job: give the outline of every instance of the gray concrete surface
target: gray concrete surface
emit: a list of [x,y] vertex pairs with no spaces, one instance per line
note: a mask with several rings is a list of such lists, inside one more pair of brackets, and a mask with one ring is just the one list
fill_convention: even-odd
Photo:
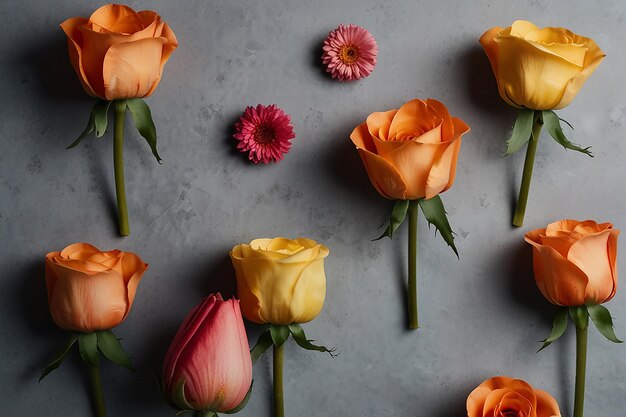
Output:
[[[136,251],[150,264],[129,318],[116,330],[139,370],[136,374],[107,364],[103,370],[110,416],[171,416],[174,412],[160,402],[151,372],[159,369],[170,339],[187,311],[210,291],[234,292],[234,275],[226,253],[234,244],[263,236],[307,236],[325,243],[332,251],[327,261],[328,293],[324,312],[305,327],[309,337],[340,350],[339,358],[301,350],[291,342],[286,349],[286,409],[289,416],[352,417],[405,416],[448,417],[464,415],[466,395],[485,378],[498,374],[520,377],[554,394],[566,415],[572,415],[574,332],[537,355],[538,341],[549,333],[553,310],[538,293],[531,274],[531,248],[523,242],[523,232],[561,218],[592,218],[626,228],[624,121],[626,112],[625,4],[621,1],[369,1],[130,1],[132,8],[157,10],[175,31],[181,44],[168,63],[162,83],[149,101],[158,127],[162,166],[157,165],[144,141],[127,124],[126,166],[132,235],[122,240],[115,232],[111,137],[90,139],[73,151],[63,150],[83,128],[92,100],[83,92],[71,68],[59,23],[70,16],[88,16],[102,2],[61,0],[4,0],[0,6],[0,95],[3,99],[0,114],[0,295],[0,416],[85,416],[91,412],[84,374],[76,354],[42,383],[36,382],[41,368],[65,338],[49,319],[43,275],[44,254],[76,241],[88,241],[100,247]],[[405,227],[394,241],[371,242],[392,206],[374,192],[347,136],[372,111],[393,108],[414,97],[439,99],[473,128],[463,141],[456,185],[443,196],[457,239],[461,260],[421,220],[419,249],[420,331],[406,332],[403,296],[406,258]],[[541,25],[564,26],[595,39],[608,55],[571,106],[559,113],[576,127],[571,139],[594,148],[595,159],[564,150],[544,135],[540,145],[525,228],[510,228],[512,202],[520,178],[524,152],[503,159],[504,138],[516,114],[499,99],[489,65],[477,41],[481,33],[495,25],[506,26],[521,17]],[[297,138],[283,163],[256,167],[233,151],[232,126],[246,105],[276,103],[292,116]],[[319,64],[322,38],[339,23],[356,23],[369,29],[379,42],[379,63],[370,78],[350,84],[337,83],[326,76]],[[626,347],[610,343],[591,330],[586,415],[599,417],[623,415],[626,386]],[[271,360],[267,356],[254,367],[255,392],[241,416],[271,416]],[[609,307],[615,318],[618,334],[626,338],[626,290],[623,283]],[[249,325],[251,343],[259,330]],[[624,270],[626,257],[619,256],[619,267]]]

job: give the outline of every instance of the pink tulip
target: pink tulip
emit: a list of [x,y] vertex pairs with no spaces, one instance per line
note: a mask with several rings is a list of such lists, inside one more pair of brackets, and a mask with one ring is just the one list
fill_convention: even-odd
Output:
[[203,302],[192,310],[180,327],[166,355],[164,364],[163,385],[166,394],[179,409],[206,410],[221,412],[230,410],[238,406],[246,396],[252,381],[252,366],[248,341],[242,318],[239,301],[235,299],[224,301],[219,293],[206,297]]

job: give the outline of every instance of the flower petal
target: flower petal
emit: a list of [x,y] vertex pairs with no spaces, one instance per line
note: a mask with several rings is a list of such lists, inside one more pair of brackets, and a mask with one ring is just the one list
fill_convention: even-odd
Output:
[[82,35],[78,28],[80,26],[85,25],[88,21],[88,19],[77,17],[76,17],[65,20],[61,25],[61,27],[67,36],[68,40],[68,50],[71,62],[74,69],[85,91],[90,95],[95,97],[97,95],[90,83],[83,66]]
[[560,417],[561,413],[557,401],[550,394],[545,391],[539,389],[535,389],[535,394],[537,399],[536,412],[537,417]]
[[397,109],[393,109],[383,112],[375,112],[369,115],[366,120],[366,125],[371,136],[371,137],[380,139],[384,141],[388,139],[389,128],[398,110]]
[[103,66],[103,75],[106,98],[110,100],[126,98],[144,97],[160,79],[160,64],[164,45],[167,41],[164,37],[158,38],[148,38],[126,43],[112,45],[105,56]]
[[406,194],[407,186],[399,172],[387,161],[383,158],[365,149],[359,149],[358,151],[370,180],[375,189],[384,197],[390,199],[407,199]]
[[101,7],[92,14],[89,19],[90,22],[108,31],[116,33],[131,34],[144,29],[144,25],[140,16],[131,8],[124,5],[114,4],[110,4]]
[[586,302],[594,304],[603,302],[613,294],[615,287],[611,266],[608,255],[608,240],[611,233],[610,228],[602,232],[583,236],[572,245],[567,256],[567,260],[579,267],[586,275],[588,279],[588,283],[586,291]]

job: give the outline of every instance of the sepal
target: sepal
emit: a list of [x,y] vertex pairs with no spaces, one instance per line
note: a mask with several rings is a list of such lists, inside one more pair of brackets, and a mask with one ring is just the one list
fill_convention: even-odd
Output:
[[84,362],[86,362],[89,366],[94,367],[98,367],[99,362],[98,353],[98,347],[97,334],[94,332],[90,333],[82,333],[78,336],[79,348],[80,355]]
[[587,310],[595,326],[602,335],[610,341],[617,343],[623,343],[623,341],[617,338],[614,329],[612,318],[610,313],[608,309],[601,305],[591,305],[587,306]]
[[276,325],[270,324],[270,332],[272,341],[274,346],[279,347],[285,343],[289,337],[290,333],[289,326],[285,325]]
[[569,313],[572,320],[576,326],[580,329],[585,329],[588,327],[589,317],[587,306],[583,305],[581,306],[569,307]]
[[384,237],[394,238],[392,237],[395,232],[404,221],[409,207],[409,200],[396,200],[391,214],[390,221],[388,226],[381,236],[380,236],[372,241],[380,240]]
[[532,133],[535,115],[535,111],[530,109],[522,108],[519,112],[510,137],[506,142],[507,148],[504,156],[511,155],[519,150],[529,141]]
[[146,140],[149,145],[154,156],[159,163],[163,162],[157,151],[157,134],[155,125],[152,118],[150,109],[147,103],[143,100],[139,98],[135,98],[133,99],[127,99],[125,103],[130,112],[136,128],[139,132]]
[[92,108],[88,122],[86,127],[76,140],[65,149],[70,149],[76,147],[84,138],[95,131],[96,137],[100,138],[105,134],[108,123],[108,112],[111,102],[109,101],[99,100]]
[[443,203],[439,195],[436,196],[429,199],[422,199],[418,200],[420,206],[428,223],[434,225],[441,235],[444,240],[452,249],[458,258],[459,256],[457,249],[454,243],[454,234],[448,221]]
[[[568,149],[583,153],[591,157],[594,157],[589,147],[583,148],[569,141],[565,135],[560,124],[561,119],[551,109],[542,111],[543,122],[547,131],[554,140],[565,148]],[[570,123],[564,122],[566,123],[571,127]]]
[[68,338],[65,344],[55,357],[55,359],[43,369],[40,376],[39,381],[40,382],[49,374],[60,366],[72,347],[78,339],[78,334],[72,333]]
[[314,345],[312,340],[307,339],[303,329],[299,324],[295,323],[289,325],[289,330],[294,340],[300,347],[305,349],[310,350],[328,353],[332,357],[338,356],[336,352],[336,348],[329,349],[324,346],[320,345]]
[[270,348],[273,344],[272,338],[269,330],[265,330],[259,337],[256,344],[250,351],[251,355],[252,364],[254,365],[263,354],[266,351]]
[[546,339],[542,340],[543,344],[537,352],[538,352],[549,346],[550,344],[560,338],[564,333],[567,327],[568,319],[568,310],[565,308],[559,310],[556,314],[553,322],[552,329],[550,335]]
[[130,359],[122,347],[118,339],[110,329],[105,331],[100,331],[96,332],[97,336],[97,343],[98,347],[105,357],[117,364],[130,370],[135,371],[133,367]]

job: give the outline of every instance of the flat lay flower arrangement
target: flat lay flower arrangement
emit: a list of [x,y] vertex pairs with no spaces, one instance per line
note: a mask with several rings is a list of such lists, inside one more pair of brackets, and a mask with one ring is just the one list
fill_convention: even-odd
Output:
[[[288,408],[298,385],[308,386],[308,395],[316,396],[316,384],[307,383],[307,371],[284,346],[318,352],[315,361],[340,361],[352,353],[324,335],[324,326],[307,325],[325,312],[329,288],[346,290],[362,281],[378,281],[391,288],[402,278],[405,298],[392,307],[405,318],[409,330],[401,336],[427,345],[432,334],[420,329],[433,315],[418,315],[418,288],[432,288],[431,283],[445,279],[449,263],[463,264],[466,254],[458,245],[457,220],[466,214],[461,200],[452,222],[444,198],[456,192],[457,176],[470,177],[473,171],[456,169],[464,149],[486,138],[475,137],[467,120],[473,116],[456,112],[454,102],[410,95],[385,108],[370,96],[359,122],[335,139],[349,146],[338,146],[336,152],[352,152],[363,164],[350,175],[368,181],[390,209],[381,230],[361,219],[358,238],[385,253],[404,249],[408,263],[402,270],[390,266],[384,276],[366,270],[360,277],[340,277],[328,267],[328,260],[356,246],[328,247],[320,236],[300,237],[297,229],[277,237],[232,234],[230,250],[223,250],[228,267],[235,294],[226,294],[228,288],[202,293],[189,302],[161,362],[153,364],[154,387],[172,414],[210,417],[242,411],[252,397],[270,391],[273,416],[296,415]],[[142,291],[143,283],[160,275],[132,250],[129,219],[146,207],[128,207],[126,196],[124,150],[125,137],[141,136],[158,163],[167,162],[157,151],[157,120],[172,120],[179,109],[167,115],[152,113],[147,102],[168,101],[157,92],[167,63],[185,43],[174,32],[185,23],[150,10],[136,11],[125,5],[110,4],[98,8],[88,17],[73,17],[59,23],[66,36],[69,61],[85,92],[96,100],[84,118],[88,124],[82,133],[63,131],[69,150],[94,137],[113,141],[113,167],[118,245],[126,250],[96,248],[97,236],[85,235],[83,240],[40,254],[46,271],[39,279],[46,289],[50,318],[67,335],[64,345],[50,348],[50,361],[41,364],[40,391],[60,376],[57,370],[73,356],[84,362],[89,390],[67,393],[68,398],[89,393],[95,417],[107,417],[107,394],[120,387],[103,385],[102,364],[107,360],[124,368],[105,367],[107,373],[135,371],[134,352],[127,351],[113,330],[128,321],[148,321],[133,312],[134,301],[150,295]],[[468,417],[560,417],[566,400],[575,417],[585,416],[585,387],[594,382],[586,377],[592,351],[604,342],[603,349],[622,350],[623,318],[614,317],[607,305],[618,293],[618,227],[611,222],[569,218],[568,207],[576,202],[559,202],[563,219],[545,218],[546,227],[525,230],[524,238],[511,234],[511,240],[527,250],[530,272],[525,278],[554,310],[552,329],[518,348],[543,354],[556,345],[570,346],[559,351],[563,363],[572,363],[576,376],[562,375],[572,394],[565,397],[542,381],[526,381],[504,369],[484,380],[475,380],[461,399]],[[561,27],[541,27],[519,19],[506,28],[497,26],[475,35],[490,65],[501,102],[517,109],[518,115],[502,138],[504,156],[527,148],[512,224],[522,228],[527,207],[532,210],[530,185],[541,132],[575,154],[566,159],[593,155],[588,145],[577,145],[565,134],[577,121],[567,122],[554,112],[576,103],[575,98],[606,56],[594,40]],[[273,168],[298,150],[298,124],[288,106],[276,104],[285,93],[274,91],[276,102],[243,102],[238,117],[223,128],[234,154],[240,151],[249,166],[259,170]],[[319,63],[329,84],[350,94],[373,76],[386,77],[381,62],[385,46],[367,28],[348,22],[335,27],[319,45]],[[420,259],[431,257],[436,245],[447,245],[449,250],[436,271],[418,274]],[[254,377],[267,371],[257,363],[265,354],[264,363],[271,363],[271,387],[262,386]],[[372,344],[398,343],[383,326]],[[185,146],[184,138],[163,136],[160,141]],[[297,369],[298,379],[285,384],[285,370]],[[407,245],[395,242],[406,222]],[[372,293],[367,308],[380,309],[378,297]],[[125,132],[127,111],[137,132]],[[573,326],[575,339],[559,339]],[[348,312],[337,326],[350,328]],[[428,233],[418,236],[420,216]],[[422,300],[434,297],[428,291],[419,291]],[[594,398],[594,402],[623,400],[619,398]],[[340,279],[349,280],[349,285],[331,286]],[[541,372],[560,373],[558,365]],[[446,286],[471,285],[450,280]],[[95,206],[94,199],[86,199],[80,204]],[[185,276],[179,276],[177,285],[186,286]],[[604,338],[589,338],[590,330]],[[419,390],[419,374],[412,389]],[[410,353],[399,361],[411,362]],[[356,261],[367,254],[355,252]],[[584,138],[593,145],[598,138]],[[230,199],[234,194],[212,198]]]

